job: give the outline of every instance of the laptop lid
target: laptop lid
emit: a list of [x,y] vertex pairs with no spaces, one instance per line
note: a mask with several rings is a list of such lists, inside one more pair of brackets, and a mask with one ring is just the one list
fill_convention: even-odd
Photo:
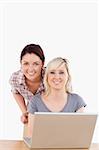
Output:
[[31,114],[29,119],[31,120],[31,127],[27,125],[27,130],[25,125],[24,141],[26,142],[30,148],[89,148],[90,145],[92,140],[93,135],[96,122],[97,116],[96,114],[80,113],[48,113],[42,113],[38,112],[33,115]]

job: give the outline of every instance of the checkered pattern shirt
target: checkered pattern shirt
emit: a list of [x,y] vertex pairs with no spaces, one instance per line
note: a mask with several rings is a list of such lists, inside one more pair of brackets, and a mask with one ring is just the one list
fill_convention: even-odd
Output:
[[[13,73],[11,77],[10,78],[9,82],[11,86],[11,91],[16,94],[21,94],[24,98],[24,99],[28,101],[31,100],[34,94],[30,91],[25,82],[25,77],[22,72],[21,70],[18,71]],[[40,93],[44,90],[44,86],[42,81],[38,89],[35,94]]]

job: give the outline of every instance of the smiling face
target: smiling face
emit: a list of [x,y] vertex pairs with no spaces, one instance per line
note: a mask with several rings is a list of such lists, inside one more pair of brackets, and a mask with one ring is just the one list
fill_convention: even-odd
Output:
[[68,64],[67,62],[69,61],[61,57],[57,57],[57,58],[52,59],[47,65],[44,76],[44,83],[45,91],[45,95],[49,95],[51,91],[51,89],[58,89],[56,90],[62,89],[64,91],[65,89],[65,92],[69,92],[69,94],[72,90],[71,83],[71,77],[69,71]]
[[41,72],[43,65],[42,61],[41,60],[38,56],[33,53],[29,53],[25,54],[22,58],[21,62],[21,66],[23,73],[28,80],[36,82],[34,81],[37,81],[41,79]]
[[65,91],[65,86],[67,82],[68,78],[68,75],[65,64],[62,64],[62,65],[58,67],[55,69],[54,68],[50,70],[49,69],[48,78],[48,82],[50,89],[63,90]]
[[52,59],[47,65],[45,72],[44,78],[45,94],[45,95],[49,95],[51,91],[51,89],[63,90],[64,91],[65,89],[65,92],[71,92],[72,89],[71,84],[71,77],[69,71],[68,65],[67,61],[69,60],[63,59],[62,57],[59,57]]

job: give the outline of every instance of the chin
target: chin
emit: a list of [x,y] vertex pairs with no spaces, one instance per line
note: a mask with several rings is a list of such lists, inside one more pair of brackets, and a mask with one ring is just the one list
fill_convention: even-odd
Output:
[[29,76],[28,80],[33,81],[36,79],[32,77],[31,79]]
[[52,87],[56,90],[60,90],[64,87]]

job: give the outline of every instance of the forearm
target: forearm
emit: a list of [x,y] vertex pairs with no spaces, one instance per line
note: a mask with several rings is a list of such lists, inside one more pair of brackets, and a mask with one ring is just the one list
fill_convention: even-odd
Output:
[[27,107],[25,103],[25,101],[23,97],[24,96],[22,96],[19,94],[14,94],[13,92],[13,95],[17,103],[20,108],[22,113],[26,113],[27,109]]

